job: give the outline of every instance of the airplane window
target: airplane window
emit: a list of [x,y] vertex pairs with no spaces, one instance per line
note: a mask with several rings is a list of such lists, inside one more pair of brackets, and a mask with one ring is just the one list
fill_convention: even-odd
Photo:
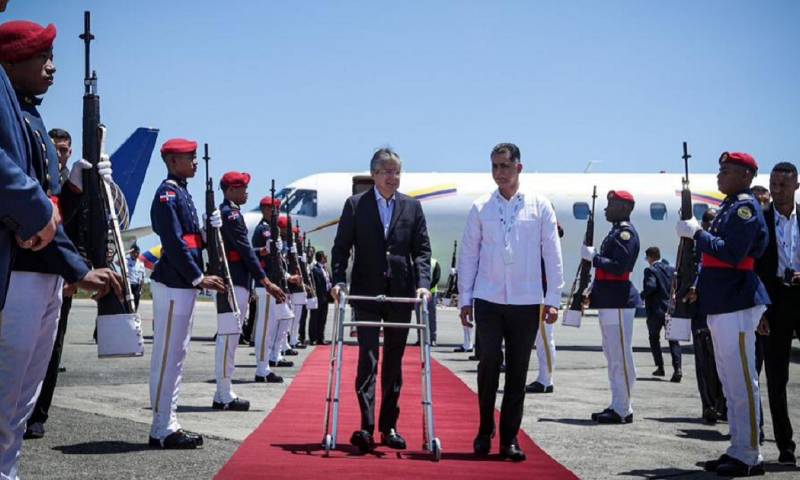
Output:
[[[313,217],[317,217],[317,190],[296,189],[289,195],[287,204],[281,206],[281,211],[284,212],[288,211],[291,215],[299,215]],[[281,199],[281,195],[286,196],[285,190],[275,196]]]
[[693,213],[695,218],[699,220],[702,220],[703,214],[707,211],[709,207],[707,204],[701,203],[697,203],[693,205]]
[[650,213],[651,219],[656,220],[665,220],[667,213],[667,208],[665,204],[659,202],[655,202],[650,204]]
[[588,219],[591,211],[588,203],[584,202],[577,202],[573,204],[573,214],[576,219],[580,220],[584,220]]

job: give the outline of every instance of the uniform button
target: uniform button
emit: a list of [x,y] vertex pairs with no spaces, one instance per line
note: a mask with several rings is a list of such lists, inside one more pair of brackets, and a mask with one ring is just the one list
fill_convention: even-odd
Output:
[[390,251],[386,251],[386,256],[390,256]]

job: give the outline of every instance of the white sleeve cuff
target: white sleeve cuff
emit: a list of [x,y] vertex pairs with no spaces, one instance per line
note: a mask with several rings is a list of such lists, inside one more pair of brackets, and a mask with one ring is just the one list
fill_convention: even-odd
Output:
[[193,286],[196,287],[201,283],[204,278],[204,275],[200,275],[200,276],[193,280],[192,283]]

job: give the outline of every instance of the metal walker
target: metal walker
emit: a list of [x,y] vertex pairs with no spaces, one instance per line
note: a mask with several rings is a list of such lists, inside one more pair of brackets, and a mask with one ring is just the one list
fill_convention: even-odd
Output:
[[[430,349],[430,335],[427,302],[420,297],[416,298],[377,296],[362,296],[350,295],[340,292],[334,316],[333,339],[330,354],[322,443],[327,456],[331,450],[336,448],[337,442],[343,348],[345,327],[357,327],[402,328],[419,330],[422,335],[422,344],[420,351],[422,382],[423,431],[423,449],[432,454],[434,462],[440,460],[442,451],[440,438],[435,437],[431,382]],[[354,301],[370,301],[382,303],[412,303],[421,309],[421,324],[359,321],[344,322],[347,302]]]

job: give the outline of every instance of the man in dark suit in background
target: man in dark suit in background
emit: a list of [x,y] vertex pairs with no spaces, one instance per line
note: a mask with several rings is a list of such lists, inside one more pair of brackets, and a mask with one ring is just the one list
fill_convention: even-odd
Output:
[[786,161],[773,166],[770,177],[770,192],[772,201],[763,212],[770,235],[767,248],[763,256],[756,261],[756,270],[767,291],[772,302],[757,328],[761,335],[767,381],[768,395],[776,442],[779,452],[779,463],[786,465],[796,465],[795,448],[791,423],[788,413],[786,386],[788,382],[791,347],[794,336],[800,337],[800,205],[795,203],[795,194],[799,187],[797,167]]
[[[400,186],[401,161],[398,155],[388,147],[375,152],[370,163],[371,176],[375,184],[374,188],[350,197],[345,203],[332,250],[333,280],[332,297],[338,298],[339,291],[346,286],[347,270],[351,249],[354,249],[350,288],[352,295],[406,297],[423,296],[426,301],[429,296],[431,252],[425,218],[419,201],[396,191]],[[406,442],[396,429],[399,412],[398,402],[402,381],[401,364],[409,330],[388,328],[384,333],[384,346],[381,377],[382,395],[379,429],[384,444],[393,449],[406,449]],[[373,435],[375,424],[374,412],[379,340],[379,329],[361,327],[358,332],[359,357],[356,381],[356,390],[361,412],[361,430],[352,433],[351,443],[365,453],[375,449]],[[353,302],[354,316],[357,321],[384,321],[396,323],[410,323],[413,304],[395,304],[368,302]]]
[[[665,327],[665,318],[668,308],[671,283],[675,270],[666,260],[661,258],[659,247],[652,246],[645,250],[646,258],[649,265],[644,271],[643,288],[641,292],[641,297],[645,302],[650,347],[657,369],[653,372],[653,376],[665,376],[664,362],[661,350],[660,337],[661,330]],[[668,341],[672,361],[673,373],[670,382],[678,383],[682,380],[681,353],[679,342],[672,340]]]
[[325,328],[328,312],[328,308],[330,295],[329,293],[332,286],[331,282],[330,275],[327,269],[327,256],[322,250],[315,252],[315,262],[312,267],[311,273],[314,284],[318,302],[318,308],[310,312],[311,316],[309,334],[311,344],[324,345]]

